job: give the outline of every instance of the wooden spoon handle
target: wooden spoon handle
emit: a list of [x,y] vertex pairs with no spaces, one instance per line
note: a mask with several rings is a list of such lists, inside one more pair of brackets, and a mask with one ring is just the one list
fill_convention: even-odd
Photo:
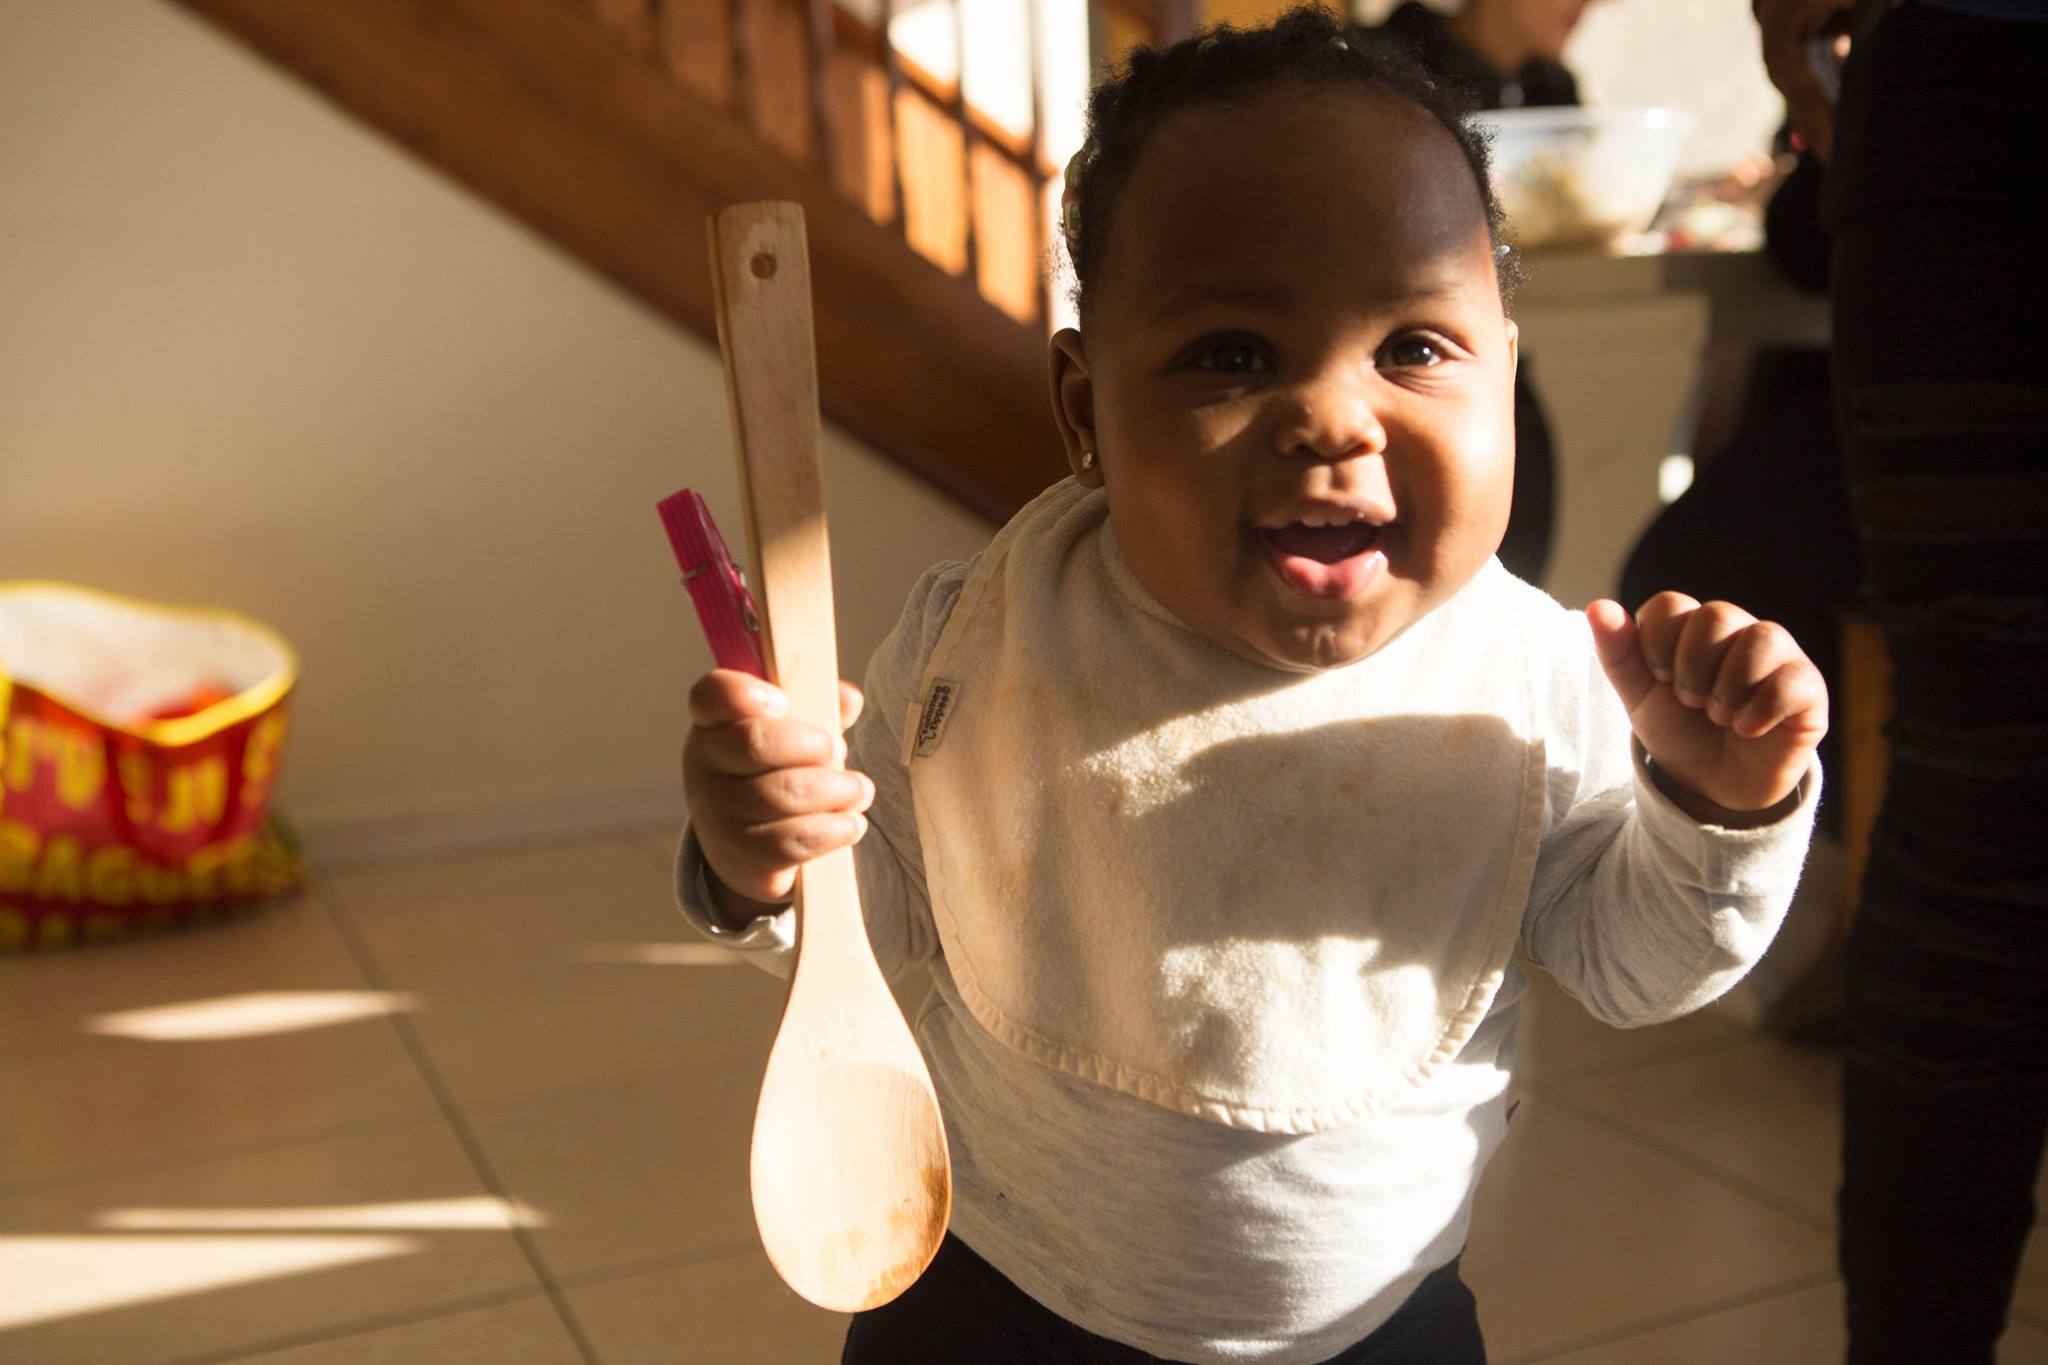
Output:
[[792,716],[839,735],[838,670],[825,513],[819,469],[820,434],[809,272],[801,208],[791,202],[741,204],[713,215],[711,248],[717,319],[738,457],[745,531],[759,575],[764,653],[769,677],[789,696]]

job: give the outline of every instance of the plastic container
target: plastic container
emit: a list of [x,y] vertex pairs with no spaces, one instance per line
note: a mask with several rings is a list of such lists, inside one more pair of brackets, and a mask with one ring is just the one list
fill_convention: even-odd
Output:
[[295,840],[268,807],[279,771],[297,662],[291,648],[270,629],[231,612],[163,606],[58,583],[0,583],[0,953],[126,936],[259,904],[295,889],[303,880]]
[[1524,250],[1564,247],[1606,247],[1649,227],[1670,188],[1681,149],[1697,122],[1688,112],[1661,108],[1588,108],[1560,107],[1490,111],[1474,114],[1471,119],[1491,136],[1494,185],[1505,209],[1511,238]]

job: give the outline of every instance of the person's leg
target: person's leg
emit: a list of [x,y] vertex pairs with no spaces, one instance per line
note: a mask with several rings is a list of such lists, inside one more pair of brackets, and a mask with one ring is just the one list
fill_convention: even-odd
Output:
[[1840,1262],[1847,1289],[1851,1365],[1991,1365],[2034,1210],[2031,1189],[2048,1123],[2048,327],[2048,273],[2040,231],[2048,215],[2048,114],[2038,73],[2048,67],[2048,26],[1978,20],[1907,5],[1850,61],[1828,194],[1835,249],[1835,355],[1839,405],[1872,607],[1884,625],[1895,671],[1891,774],[1845,962],[1844,1177],[1839,1197]]
[[898,1298],[881,1307],[854,1315],[841,1356],[842,1365],[1094,1365],[1099,1359],[1095,1337],[1032,1299],[949,1232],[926,1272]]

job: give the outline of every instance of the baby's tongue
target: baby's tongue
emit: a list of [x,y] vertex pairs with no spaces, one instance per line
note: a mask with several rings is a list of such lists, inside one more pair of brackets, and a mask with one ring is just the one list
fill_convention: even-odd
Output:
[[1344,526],[1312,527],[1300,524],[1264,531],[1269,543],[1284,554],[1294,555],[1328,564],[1336,563],[1369,550],[1377,536],[1377,528],[1363,521]]

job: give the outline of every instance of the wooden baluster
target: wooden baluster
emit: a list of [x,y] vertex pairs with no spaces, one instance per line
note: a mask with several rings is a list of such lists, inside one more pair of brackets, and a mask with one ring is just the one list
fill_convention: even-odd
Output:
[[921,255],[950,274],[961,275],[966,271],[963,228],[969,211],[966,202],[967,177],[958,124],[950,114],[947,100],[927,94],[921,83],[907,79],[895,105],[903,187],[906,241]]
[[760,137],[792,160],[803,162],[813,159],[815,126],[810,51],[808,0],[746,0],[744,105],[752,128]]
[[969,114],[966,94],[968,45],[966,31],[966,0],[951,0],[955,31],[956,81],[951,113],[959,129],[962,153],[961,162],[964,179],[963,210],[963,234],[966,277],[979,288],[977,236],[975,218],[974,166],[978,137]]
[[832,133],[829,106],[828,67],[836,47],[834,31],[834,11],[836,0],[808,0],[808,43],[810,108],[814,164],[829,182],[833,179],[835,158],[840,154]]
[[896,157],[889,89],[879,29],[836,4],[832,7],[833,45],[824,67],[828,151],[833,185],[840,194],[857,205],[877,224],[891,223],[899,213],[892,179]]
[[754,99],[751,88],[753,82],[748,27],[749,0],[727,0],[727,25],[730,41],[731,109],[743,120],[749,120]]
[[731,7],[727,0],[658,0],[655,16],[655,50],[657,63],[673,80],[721,108],[737,108],[738,98],[732,70],[733,32]]
[[880,0],[879,27],[882,49],[882,60],[887,88],[887,149],[894,220],[898,230],[908,240],[907,216],[905,210],[902,145],[898,116],[898,105],[903,83],[902,72],[892,35],[894,8],[893,0]]
[[1031,232],[1038,277],[1038,321],[1048,326],[1053,315],[1051,293],[1054,275],[1045,228],[1045,207],[1047,182],[1044,135],[1040,14],[1038,0],[1025,0],[1026,20],[1028,29],[1027,56],[1030,99],[1029,157],[1028,178],[1032,191],[1032,223]]

